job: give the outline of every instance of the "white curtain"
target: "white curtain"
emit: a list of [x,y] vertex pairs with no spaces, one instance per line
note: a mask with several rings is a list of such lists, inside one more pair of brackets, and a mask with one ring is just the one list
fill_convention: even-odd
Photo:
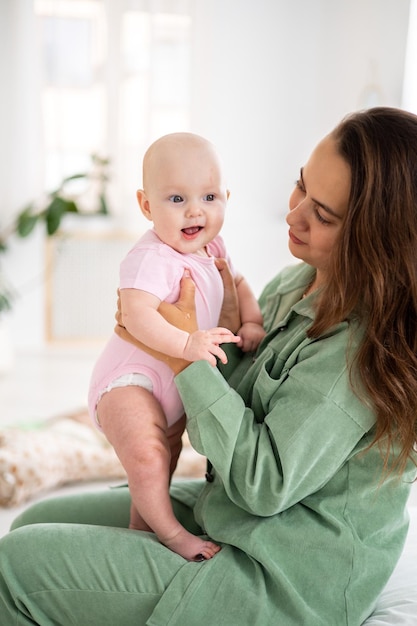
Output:
[[410,0],[410,11],[407,42],[405,65],[402,104],[402,108],[417,114],[417,0]]
[[0,5],[0,65],[1,87],[0,110],[0,135],[2,139],[2,146],[0,152],[0,225],[4,225],[12,215],[26,202],[39,194],[42,188],[42,179],[43,167],[41,146],[42,142],[40,87],[40,56],[37,44],[37,35],[33,7],[33,0],[1,0]]
[[[43,188],[43,164],[41,98],[41,66],[34,13],[33,0],[0,0],[0,75],[1,87],[0,110],[0,135],[2,139],[0,151],[0,230],[6,228],[16,214],[26,203],[39,195]],[[33,284],[42,285],[42,264],[43,254],[42,237],[36,236],[22,242],[12,241],[7,254],[1,254],[0,270],[6,278],[17,290],[19,294],[13,306],[12,314],[2,318],[2,322],[10,325],[13,337],[19,338],[22,333],[20,329],[27,327],[43,328],[43,290],[33,289]],[[31,331],[28,345],[41,346],[41,334]],[[19,344],[13,338],[13,344]]]

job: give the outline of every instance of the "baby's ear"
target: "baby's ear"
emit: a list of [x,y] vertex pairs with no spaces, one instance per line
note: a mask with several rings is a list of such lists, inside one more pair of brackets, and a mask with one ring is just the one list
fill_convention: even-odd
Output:
[[136,191],[136,194],[138,203],[141,210],[143,214],[148,220],[152,220],[152,217],[150,207],[149,200],[148,200],[144,190],[140,189]]

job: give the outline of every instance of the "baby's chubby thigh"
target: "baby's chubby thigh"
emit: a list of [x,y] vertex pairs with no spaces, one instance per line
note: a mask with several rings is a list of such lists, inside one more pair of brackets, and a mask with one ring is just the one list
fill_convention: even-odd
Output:
[[129,476],[129,467],[135,464],[135,459],[141,456],[146,449],[146,445],[149,440],[156,437],[161,438],[167,429],[167,422],[161,406],[147,385],[138,384],[142,377],[135,374],[124,375],[113,381],[100,395],[96,410],[97,421],[110,443],[114,448]]
[[[148,368],[142,366],[139,372],[126,373],[113,380],[99,395],[99,399],[96,409],[96,419],[110,443],[114,448],[130,478],[137,470],[135,459],[147,457],[150,449],[148,442],[152,441],[160,448],[170,449],[170,472],[173,472],[181,449],[180,438],[185,425],[183,417],[183,406],[174,382],[174,375],[168,367]],[[175,431],[178,423],[178,433]]]
[[[184,408],[178,391],[174,381],[174,375],[171,369],[164,364],[161,363],[158,370],[143,368],[141,373],[134,373],[122,376],[112,383],[107,389],[109,390],[118,387],[139,387],[147,391],[157,400],[162,410],[168,428],[177,422],[184,415]],[[145,401],[146,397],[146,391],[139,396]]]
[[[158,402],[163,413],[168,428],[177,422],[184,415],[184,408],[178,391],[174,381],[174,374],[168,366],[158,360],[155,368],[155,359],[147,354],[143,355],[144,362],[134,371],[134,365],[131,364],[133,372],[120,377],[111,383],[105,391],[118,387],[137,386],[149,392]],[[149,363],[145,360],[149,358]],[[140,411],[140,407],[136,408]]]

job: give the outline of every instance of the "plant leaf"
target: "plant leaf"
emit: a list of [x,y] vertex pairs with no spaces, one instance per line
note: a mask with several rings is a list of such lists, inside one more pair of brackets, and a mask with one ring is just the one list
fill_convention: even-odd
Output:
[[22,238],[27,236],[32,233],[37,222],[40,217],[40,214],[31,214],[31,207],[29,207],[18,215],[17,219],[16,230],[17,234]]
[[70,200],[64,199],[65,205],[65,212],[70,213],[80,213],[80,211],[76,203],[72,200]]
[[47,232],[49,236],[54,234],[59,228],[63,215],[68,212],[78,212],[78,209],[76,205],[72,200],[68,200],[56,195],[46,209],[45,213],[45,217]]
[[105,194],[103,193],[101,193],[99,198],[100,204],[100,208],[98,212],[100,214],[104,215],[108,215],[109,213],[108,206]]
[[61,182],[61,187],[65,185],[68,182],[79,179],[88,178],[88,174],[86,173],[79,173],[67,177],[63,179],[62,184]]
[[11,300],[9,296],[9,294],[0,292],[0,312],[2,311],[6,311],[11,309]]

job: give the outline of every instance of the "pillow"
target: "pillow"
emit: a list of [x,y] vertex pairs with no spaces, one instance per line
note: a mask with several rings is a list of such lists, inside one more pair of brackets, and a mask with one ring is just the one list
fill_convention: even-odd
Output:
[[375,609],[371,616],[364,622],[362,626],[415,626],[417,622],[417,506],[410,506],[410,526],[403,552],[396,567],[385,588],[379,598]]

